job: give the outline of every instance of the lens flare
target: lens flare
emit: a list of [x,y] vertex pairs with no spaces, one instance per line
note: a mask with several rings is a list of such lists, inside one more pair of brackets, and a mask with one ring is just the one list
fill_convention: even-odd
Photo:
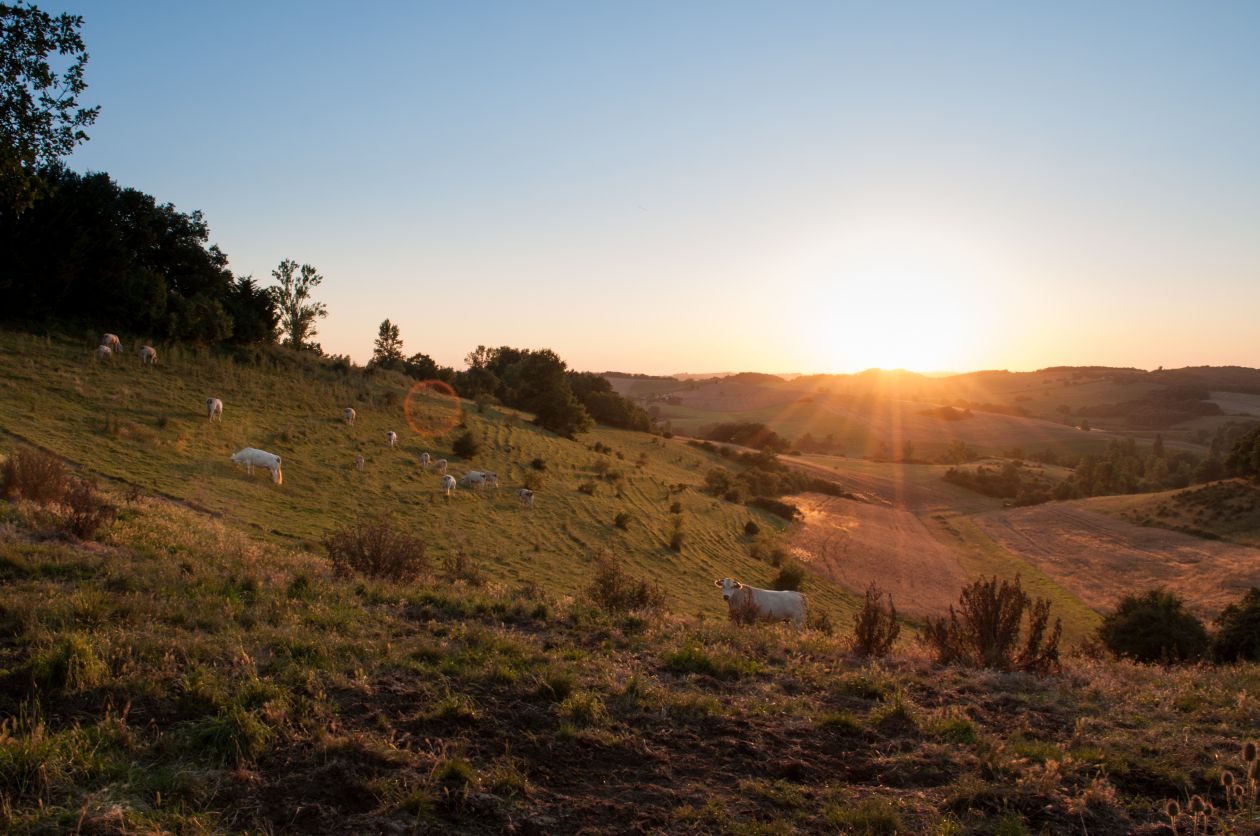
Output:
[[441,380],[425,380],[412,384],[403,401],[404,415],[408,425],[414,433],[420,436],[441,436],[462,422],[462,406],[460,398],[452,386]]

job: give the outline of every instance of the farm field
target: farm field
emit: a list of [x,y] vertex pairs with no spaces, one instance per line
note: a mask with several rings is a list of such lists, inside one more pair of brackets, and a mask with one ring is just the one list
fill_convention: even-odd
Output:
[[1092,511],[1082,503],[1068,502],[990,512],[974,517],[977,526],[1003,548],[1033,564],[1092,607],[1101,610],[1112,609],[1124,594],[1159,587],[1174,589],[1201,618],[1214,618],[1224,606],[1239,599],[1250,587],[1260,585],[1260,549],[1212,541],[1177,532],[1140,526]]

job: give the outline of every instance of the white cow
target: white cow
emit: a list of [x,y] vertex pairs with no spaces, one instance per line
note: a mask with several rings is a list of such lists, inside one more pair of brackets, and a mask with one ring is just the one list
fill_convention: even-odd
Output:
[[100,345],[108,347],[113,351],[122,351],[121,341],[117,335],[110,333],[102,334]]
[[527,488],[521,488],[517,490],[516,494],[521,503],[525,507],[532,508],[534,493],[533,491]]
[[112,360],[113,352],[109,345],[101,344],[97,349],[97,360],[107,362]]
[[419,458],[420,464],[422,468],[428,468],[430,464],[430,454],[427,452],[422,452]]
[[484,484],[486,480],[483,472],[474,470],[466,472],[459,480],[460,487],[479,486]]
[[354,458],[354,463],[356,468],[361,471],[364,469],[365,461],[365,457],[361,454],[356,454]]
[[448,465],[447,460],[443,459],[438,459],[435,464],[436,469],[439,474],[446,474]]
[[234,463],[246,465],[247,474],[252,474],[254,466],[265,467],[271,471],[273,482],[278,485],[282,484],[281,457],[256,448],[247,447],[232,455],[231,459]]
[[221,399],[212,397],[206,399],[205,404],[208,418],[211,422],[216,420],[221,423],[222,419],[223,405]]
[[444,495],[449,498],[456,485],[456,481],[454,477],[449,475],[444,475],[442,479],[442,486]]
[[386,438],[389,448],[396,448],[398,437],[396,432],[392,431],[386,431]]
[[345,423],[352,426],[355,422],[357,415],[356,411],[353,408],[347,407],[343,409],[342,417]]
[[499,486],[498,481],[497,473],[488,471],[482,472],[482,474],[486,485],[497,490]]
[[770,620],[791,620],[799,630],[804,626],[806,617],[806,597],[799,592],[770,590],[749,586],[729,578],[714,581],[716,586],[722,588],[723,596],[732,611],[740,607],[754,607],[760,617]]
[[153,347],[145,345],[141,347],[139,351],[139,357],[143,365],[152,365],[157,363],[157,352]]

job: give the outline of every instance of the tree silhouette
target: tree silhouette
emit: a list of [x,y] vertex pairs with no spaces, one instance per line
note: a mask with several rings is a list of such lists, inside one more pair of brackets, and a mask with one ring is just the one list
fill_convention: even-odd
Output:
[[[34,6],[20,1],[15,7],[0,3],[0,212],[22,215],[47,189],[39,171],[72,152],[76,145],[89,139],[84,129],[94,123],[100,108],[78,108],[77,96],[85,90],[84,69],[88,56],[79,31],[84,19],[67,13],[54,17]],[[67,66],[60,74],[50,66],[49,56],[55,56],[54,63]]]
[[302,349],[318,349],[311,340],[317,334],[314,325],[316,318],[327,317],[327,310],[323,303],[310,301],[311,290],[319,285],[323,279],[310,264],[304,264],[299,268],[296,262],[286,259],[271,274],[279,284],[268,289],[279,311],[280,316],[279,327],[284,337],[283,344]]
[[387,319],[381,323],[374,345],[374,353],[371,361],[373,365],[382,365],[388,368],[393,368],[401,364],[403,356],[402,348],[404,343],[401,339],[399,326],[393,324]]

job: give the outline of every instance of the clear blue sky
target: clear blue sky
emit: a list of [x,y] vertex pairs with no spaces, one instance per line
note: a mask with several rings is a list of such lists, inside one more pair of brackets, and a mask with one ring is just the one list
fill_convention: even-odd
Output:
[[447,3],[443,4],[42,2],[44,10],[81,13],[90,57],[85,102],[103,107],[91,139],[70,161],[77,170],[102,170],[185,211],[203,210],[234,271],[266,280],[283,257],[314,264],[326,278],[318,295],[331,313],[318,327],[324,350],[366,361],[380,321],[398,322],[407,348],[456,366],[476,344],[553,348],[578,368],[648,371],[851,371],[874,365],[935,369],[1029,368],[1062,363],[1168,366],[1260,362],[1260,2],[1235,3]]

